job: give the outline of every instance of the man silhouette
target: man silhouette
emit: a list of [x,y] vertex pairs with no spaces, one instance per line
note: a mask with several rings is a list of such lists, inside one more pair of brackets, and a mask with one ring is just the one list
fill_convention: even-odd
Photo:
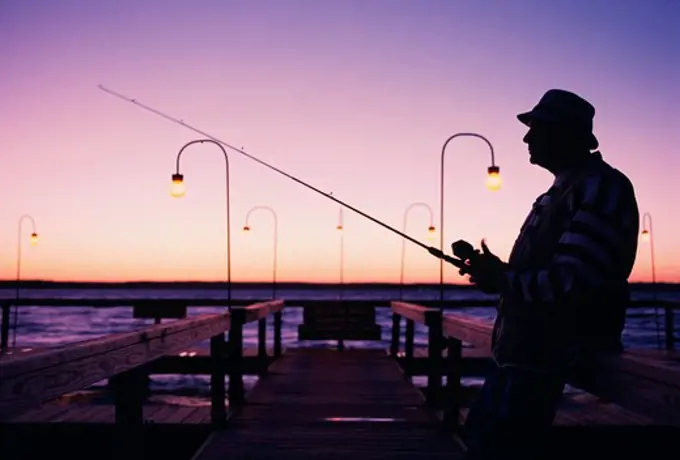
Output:
[[517,116],[529,129],[523,140],[528,146],[530,162],[551,172],[555,177],[553,185],[535,201],[515,243],[507,264],[495,256],[482,240],[482,250],[473,255],[460,273],[467,273],[481,291],[501,294],[492,341],[493,365],[485,381],[480,396],[469,412],[464,431],[469,459],[534,458],[541,432],[552,425],[570,367],[596,353],[617,353],[622,350],[621,337],[630,296],[627,280],[632,270],[637,250],[639,214],[633,185],[625,175],[607,164],[597,150],[599,143],[592,131],[595,111],[592,105],[578,95],[564,90],[552,89],[547,92],[533,110]]

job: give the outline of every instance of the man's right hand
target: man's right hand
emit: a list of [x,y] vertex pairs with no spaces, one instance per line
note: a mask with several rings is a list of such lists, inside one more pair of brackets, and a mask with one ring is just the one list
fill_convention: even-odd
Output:
[[[476,255],[470,261],[470,269],[466,271],[470,274],[470,282],[476,285],[482,292],[489,293],[499,293],[502,289],[504,272],[507,270],[507,263],[504,262],[497,256],[490,251],[484,240],[481,241],[482,251],[476,251]],[[462,269],[460,274],[464,274]]]

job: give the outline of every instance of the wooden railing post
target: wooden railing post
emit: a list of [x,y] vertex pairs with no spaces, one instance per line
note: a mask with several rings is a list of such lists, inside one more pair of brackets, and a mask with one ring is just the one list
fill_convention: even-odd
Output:
[[406,323],[405,338],[405,374],[410,377],[412,372],[413,364],[414,344],[415,326],[415,322],[407,317]]
[[10,304],[6,303],[2,305],[2,322],[0,332],[0,350],[4,351],[8,349],[9,338],[10,324]]
[[144,436],[143,431],[144,425],[143,406],[146,391],[145,384],[146,373],[143,365],[110,377],[109,382],[113,390],[115,410],[115,434],[112,440],[114,444],[112,449],[115,459],[144,459]]
[[392,331],[390,349],[390,355],[396,358],[398,354],[400,346],[400,338],[401,332],[400,328],[401,322],[401,315],[394,313],[392,315]]
[[266,316],[258,320],[258,356],[264,363],[267,359],[267,344],[266,340],[267,330],[267,323]]
[[672,305],[666,305],[664,308],[664,320],[665,340],[665,344],[666,350],[674,351],[675,337],[674,310]]
[[230,350],[229,355],[229,400],[230,406],[242,404],[244,397],[243,372],[243,327],[245,323],[245,310],[238,308],[232,308],[231,315],[231,326],[229,334],[229,346]]
[[210,385],[211,391],[211,423],[214,428],[218,428],[222,427],[226,424],[225,391],[226,362],[225,349],[225,334],[221,333],[210,338],[211,374],[211,381]]
[[461,394],[462,356],[462,342],[456,338],[450,337],[447,340],[448,344],[447,351],[447,379],[444,403],[443,421],[447,426],[451,427],[454,431],[458,429],[459,421]]
[[282,353],[282,329],[283,325],[282,318],[282,311],[278,311],[274,313],[274,346],[273,353],[275,358],[281,357]]
[[114,393],[115,415],[115,422],[118,423],[136,425],[142,425],[144,421],[143,414],[143,405],[146,391],[145,382],[146,373],[143,366],[139,366],[111,377],[109,381]]
[[428,311],[426,314],[426,324],[428,327],[428,359],[429,363],[428,370],[427,397],[428,402],[432,403],[436,403],[439,399],[441,393],[442,381],[441,375],[442,367],[443,335],[442,337],[442,316],[441,311]]

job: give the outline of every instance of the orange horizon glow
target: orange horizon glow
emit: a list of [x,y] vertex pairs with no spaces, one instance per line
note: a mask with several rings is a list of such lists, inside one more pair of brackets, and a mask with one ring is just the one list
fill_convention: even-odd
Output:
[[[30,249],[22,252],[22,279],[63,282],[170,282],[174,281],[217,282],[224,282],[226,278],[226,264],[221,268],[215,257],[211,257],[213,263],[207,266],[194,276],[184,274],[181,267],[166,266],[153,268],[154,261],[149,260],[144,264],[130,265],[122,262],[118,265],[108,264],[102,267],[105,271],[89,268],[86,275],[76,273],[63,267],[48,264],[39,258],[38,237],[37,233],[30,233]],[[411,248],[412,244],[407,242],[407,251],[405,270],[406,277],[405,284],[415,283],[436,284],[438,260],[419,248]],[[398,283],[399,271],[397,262],[391,264],[361,259],[363,263],[361,267],[350,267],[345,276],[345,283]],[[267,248],[258,251],[263,255],[258,264],[262,262],[263,267],[241,265],[232,257],[232,283],[244,282],[266,283],[272,280],[260,275],[263,269],[269,270],[272,254],[266,255],[270,241],[266,235],[260,242]],[[309,276],[309,271],[306,267],[284,266],[286,272],[278,277],[278,282],[293,282],[337,283],[337,265],[314,270],[314,276]],[[633,283],[652,283],[650,259],[650,231],[641,226],[640,241],[635,267],[629,281]],[[660,283],[676,283],[680,281],[680,264],[672,267],[661,267],[657,265],[656,281]],[[409,258],[415,258],[419,264],[427,263],[430,267],[428,273],[423,270],[415,271],[409,265]],[[444,284],[468,285],[466,278],[457,276],[452,280],[446,280]],[[7,265],[8,260],[4,260],[5,269],[0,274],[0,280],[12,280]],[[436,230],[436,226],[426,226],[426,240],[432,240]],[[251,233],[251,225],[242,226],[243,233]],[[347,231],[342,224],[337,224],[335,230]],[[36,274],[41,273],[50,273],[49,277]],[[156,276],[148,276],[151,269]],[[123,271],[124,276],[115,275]],[[376,276],[372,273],[379,273],[383,276]],[[347,255],[345,264],[347,268]]]
[[[31,263],[27,264],[25,258],[22,262],[22,280],[66,282],[199,282],[226,282],[226,267],[222,268],[216,264],[212,264],[202,271],[205,275],[198,274],[193,276],[182,273],[181,269],[155,268],[149,264],[138,264],[132,267],[128,264],[110,265],[104,270],[100,269],[88,270],[86,275],[65,271],[60,273],[54,266],[50,267],[31,257]],[[344,277],[346,283],[399,283],[399,270],[397,262],[391,265],[367,265],[358,269],[348,266],[347,257],[345,261],[346,272]],[[282,275],[280,270],[277,282],[338,283],[337,265],[314,270],[314,276],[310,276],[311,270],[304,267],[282,266],[287,269]],[[269,274],[271,267],[271,255],[258,260],[261,267],[252,267],[248,270],[232,261],[232,283],[242,282],[265,283],[271,282],[271,277],[262,276],[262,272]],[[438,284],[438,259],[431,257],[429,273],[415,272],[408,262],[413,255],[407,252],[404,284]],[[629,279],[631,283],[652,283],[651,269],[644,254],[639,254],[634,271]],[[656,283],[680,283],[680,266],[659,268],[657,264]],[[466,278],[451,275],[445,284],[468,285]],[[15,277],[6,270],[0,276],[0,280],[13,281]],[[640,244],[643,253],[650,253],[645,244]],[[52,273],[52,276],[35,276],[40,273]],[[114,273],[127,273],[123,277]],[[376,271],[383,276],[375,276]],[[265,240],[265,245],[271,243]],[[215,273],[220,271],[225,274]]]

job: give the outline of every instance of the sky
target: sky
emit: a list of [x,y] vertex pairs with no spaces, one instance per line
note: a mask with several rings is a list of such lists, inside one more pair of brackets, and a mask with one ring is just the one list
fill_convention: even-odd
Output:
[[[495,0],[315,0],[192,0],[98,0],[0,0],[0,123],[3,141],[0,156],[4,197],[0,202],[0,279],[16,277],[18,220],[26,213],[34,218],[41,241],[29,246],[30,220],[22,225],[22,279],[85,280],[226,280],[226,225],[225,160],[217,145],[197,144],[186,149],[180,166],[186,182],[186,197],[170,198],[169,186],[179,148],[202,136],[98,90],[99,83],[187,122],[254,155],[401,230],[407,206],[417,201],[430,206],[439,229],[439,177],[442,143],[459,131],[480,133],[492,142],[504,184],[496,193],[484,188],[490,149],[479,139],[459,138],[450,143],[445,154],[445,247],[461,237],[477,244],[484,237],[492,251],[505,259],[535,198],[549,188],[553,176],[529,163],[522,125],[515,114],[531,109],[548,88],[563,88],[580,94],[596,106],[595,128],[605,160],[628,175],[635,185],[640,211],[652,215],[657,281],[680,282],[680,219],[677,209],[680,119],[680,0]],[[278,281],[337,282],[340,277],[339,205],[233,151],[229,153],[232,281],[271,281],[274,231],[272,214],[260,209],[251,214],[248,233],[241,232],[248,209],[268,205],[277,214]],[[402,238],[346,209],[342,236],[345,282],[399,281]],[[405,243],[405,282],[439,282],[439,261],[414,243]],[[438,239],[427,241],[430,215],[426,206],[415,206],[407,216],[406,234],[438,247]],[[651,281],[650,246],[641,242],[631,281]],[[445,268],[445,282],[465,282],[454,267]]]

